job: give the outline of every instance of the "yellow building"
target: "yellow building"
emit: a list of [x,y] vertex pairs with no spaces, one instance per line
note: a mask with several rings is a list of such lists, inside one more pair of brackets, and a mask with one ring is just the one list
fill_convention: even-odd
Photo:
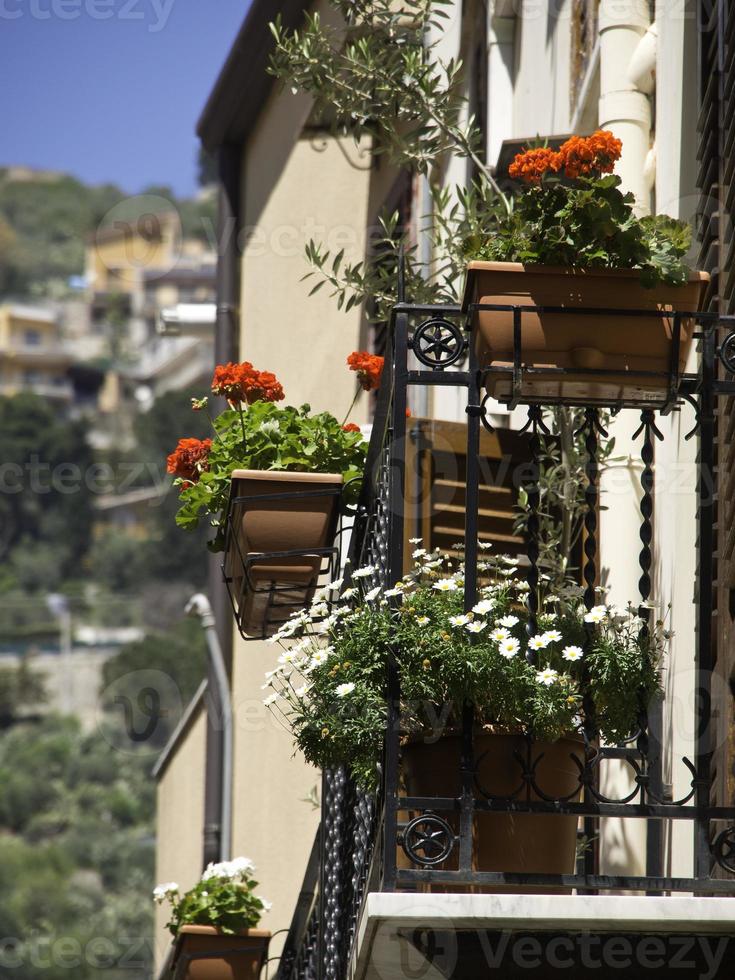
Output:
[[57,315],[40,308],[11,303],[0,306],[0,395],[10,396],[24,391],[29,391],[61,403],[69,402],[73,396],[73,388],[67,373],[74,359],[62,343]]

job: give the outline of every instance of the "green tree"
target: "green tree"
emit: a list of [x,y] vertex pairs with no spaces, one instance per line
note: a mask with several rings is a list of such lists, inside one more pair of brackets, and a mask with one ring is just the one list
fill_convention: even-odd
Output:
[[[93,458],[87,439],[86,424],[81,421],[70,421],[58,417],[48,402],[30,393],[25,393],[9,398],[0,398],[0,457],[5,467],[5,491],[0,498],[0,518],[2,525],[0,536],[0,557],[6,557],[13,548],[22,544],[30,549],[42,543],[62,558],[59,564],[59,575],[67,575],[73,572],[88,548],[92,521],[91,495],[86,481]],[[17,569],[21,577],[32,577],[32,562],[20,556]],[[36,585],[51,585],[55,583],[38,581]]]

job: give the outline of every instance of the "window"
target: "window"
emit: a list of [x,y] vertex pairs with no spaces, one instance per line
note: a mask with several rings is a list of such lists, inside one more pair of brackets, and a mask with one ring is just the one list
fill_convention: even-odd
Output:
[[37,329],[28,328],[30,329],[24,329],[23,340],[25,346],[38,346],[41,344],[42,338],[41,332]]

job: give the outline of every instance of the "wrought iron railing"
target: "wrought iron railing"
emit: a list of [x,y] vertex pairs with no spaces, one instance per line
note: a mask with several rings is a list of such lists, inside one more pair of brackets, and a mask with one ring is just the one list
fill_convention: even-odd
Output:
[[[661,395],[655,404],[630,397],[582,405],[586,468],[582,575],[586,608],[594,606],[598,574],[599,458],[602,408],[640,412],[640,424],[634,438],[641,439],[639,590],[642,605],[650,598],[653,557],[654,443],[662,437],[656,417],[680,410],[685,401],[694,409],[695,423],[687,438],[697,437],[697,546],[695,684],[692,709],[694,756],[680,761],[692,777],[678,800],[662,784],[662,710],[641,708],[638,732],[620,746],[599,746],[590,710],[578,762],[578,787],[562,798],[550,795],[540,783],[538,757],[530,737],[519,760],[518,790],[499,798],[479,785],[473,739],[473,711],[466,707],[463,717],[460,788],[456,796],[407,797],[400,781],[400,688],[397,670],[388,676],[389,710],[380,791],[376,799],[361,794],[344,770],[324,773],[319,865],[309,885],[317,895],[300,929],[292,929],[279,972],[280,980],[341,980],[346,977],[363,901],[369,890],[414,890],[433,885],[491,888],[565,888],[588,894],[607,889],[661,893],[735,894],[735,807],[718,805],[711,799],[713,767],[713,669],[714,427],[717,400],[735,394],[735,317],[672,313],[674,342],[670,363],[659,379]],[[365,481],[352,539],[352,561],[375,566],[375,586],[395,582],[404,574],[404,499],[407,389],[416,385],[453,385],[466,389],[467,439],[465,538],[465,609],[472,609],[478,594],[479,447],[481,426],[489,427],[487,371],[479,365],[471,331],[477,310],[509,310],[515,319],[515,349],[505,401],[512,406],[527,405],[531,454],[537,464],[544,427],[543,403],[524,386],[533,371],[524,364],[520,348],[524,316],[560,310],[507,306],[420,306],[401,302],[394,308]],[[573,815],[581,819],[587,839],[596,837],[602,817],[647,820],[646,875],[601,874],[598,848],[586,847],[572,875],[512,874],[473,868],[473,821],[478,813]],[[693,876],[673,877],[665,874],[661,827],[668,821],[688,821],[692,828]],[[528,470],[527,566],[529,617],[534,619],[539,566],[539,511],[538,464]],[[695,317],[700,350],[698,374],[680,374],[677,342],[683,316]],[[601,789],[600,769],[605,760],[622,760],[630,773],[630,790],[615,799]],[[586,370],[590,380],[609,378],[613,372]],[[604,316],[631,316],[631,311],[607,309]],[[661,316],[650,311],[633,311],[636,315]],[[399,848],[408,860],[396,861]]]

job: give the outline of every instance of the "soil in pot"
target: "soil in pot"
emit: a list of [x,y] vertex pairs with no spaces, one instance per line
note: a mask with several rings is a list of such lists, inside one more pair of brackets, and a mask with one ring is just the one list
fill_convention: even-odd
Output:
[[[609,401],[662,402],[668,382],[672,348],[673,318],[635,315],[594,314],[534,313],[522,314],[521,339],[522,363],[538,372],[523,378],[523,394],[537,398],[602,399]],[[689,282],[680,286],[660,284],[648,289],[641,283],[639,270],[611,269],[581,269],[480,261],[469,263],[462,307],[475,303],[576,308],[695,312],[699,310],[709,274],[692,271]],[[510,396],[514,344],[512,311],[480,311],[476,312],[478,361],[481,367],[501,368],[501,372],[488,375],[487,386],[492,395],[502,398]],[[692,318],[682,317],[678,369],[683,372],[692,342],[695,323]],[[603,379],[577,373],[573,369],[602,369],[618,372]],[[563,368],[570,372],[562,378],[543,369]],[[635,372],[656,372],[656,376],[639,375]]]
[[[572,874],[575,869],[578,818],[572,816],[547,814],[476,813],[473,828],[473,869],[477,871],[548,874]],[[461,736],[449,735],[432,744],[413,742],[404,746],[402,752],[402,767],[407,794],[419,796],[458,796],[460,792]],[[526,758],[527,742],[522,736],[479,731],[475,733],[474,747],[477,769],[476,782],[487,795],[503,797],[512,796],[522,784],[522,767],[516,755]],[[572,758],[584,759],[583,743],[577,737],[566,737],[554,742],[533,742],[532,759],[540,759],[536,767],[536,785],[546,797],[579,799],[579,769]],[[502,888],[479,888],[483,892],[510,891],[527,891],[537,893],[560,889],[509,886]],[[457,847],[441,868],[445,870],[457,868]],[[537,801],[543,798],[532,790],[530,800]],[[518,796],[525,799],[525,789]],[[482,797],[476,786],[476,796]]]
[[[231,525],[237,534],[237,543],[232,542],[225,557],[225,571],[240,611],[240,625],[248,632],[261,633],[265,622],[276,626],[301,605],[307,605],[313,597],[324,556],[309,553],[333,545],[336,530],[343,482],[341,474],[303,473],[244,470],[235,470],[232,475],[232,501],[241,496],[251,498],[247,502],[232,504]],[[286,551],[296,551],[302,554],[285,557],[258,557]],[[243,560],[247,556],[257,560],[249,565],[247,581],[243,574]]]
[[189,925],[182,927],[176,939],[172,970],[173,980],[257,980],[267,957],[271,933],[263,930],[251,929],[237,935],[224,935],[212,926]]

